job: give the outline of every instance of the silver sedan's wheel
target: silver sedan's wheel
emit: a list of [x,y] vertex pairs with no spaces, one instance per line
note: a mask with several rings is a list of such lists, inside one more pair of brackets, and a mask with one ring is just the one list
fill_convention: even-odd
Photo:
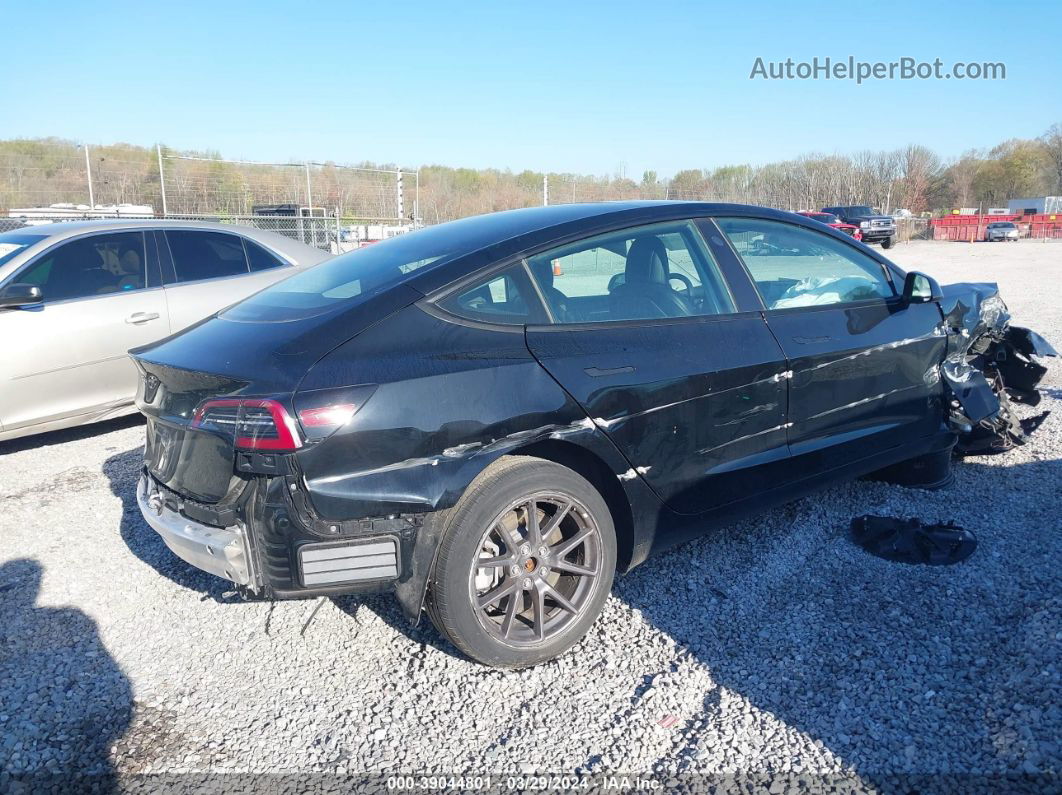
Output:
[[500,667],[523,667],[556,657],[581,639],[597,617],[611,588],[616,558],[616,539],[612,518],[604,499],[584,477],[556,463],[529,457],[506,456],[491,466],[470,486],[454,508],[448,511],[428,596],[429,613],[438,629],[466,654],[483,663]]

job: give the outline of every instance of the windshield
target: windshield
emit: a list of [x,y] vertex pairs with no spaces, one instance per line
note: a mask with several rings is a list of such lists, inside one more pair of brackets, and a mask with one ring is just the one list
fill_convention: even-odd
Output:
[[1003,229],[1012,229],[1016,228],[1014,224],[1010,222],[1000,222],[998,223],[990,224],[990,228]]
[[868,206],[849,206],[847,210],[848,215],[875,215],[876,213]]
[[14,232],[0,234],[0,265],[4,264],[12,259],[28,247],[46,238],[46,235],[37,235]]
[[342,305],[353,306],[401,282],[413,271],[451,256],[452,240],[440,240],[434,235],[418,232],[367,246],[331,259],[279,282],[239,303],[222,313],[221,317],[232,321],[255,322],[277,322],[298,320],[323,314]]
[[810,215],[811,218],[825,224],[839,223],[839,222],[836,216],[830,213],[816,213]]

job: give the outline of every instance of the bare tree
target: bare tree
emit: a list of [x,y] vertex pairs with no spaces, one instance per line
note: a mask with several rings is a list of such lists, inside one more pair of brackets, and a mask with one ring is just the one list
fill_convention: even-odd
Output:
[[1055,123],[1040,138],[1045,148],[1054,170],[1054,184],[1053,189],[1062,196],[1062,123]]

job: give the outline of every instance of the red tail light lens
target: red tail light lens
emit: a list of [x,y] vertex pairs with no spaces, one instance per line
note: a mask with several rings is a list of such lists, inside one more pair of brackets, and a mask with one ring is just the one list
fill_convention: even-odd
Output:
[[307,445],[322,441],[338,431],[349,423],[357,412],[361,410],[376,389],[375,385],[367,384],[346,387],[314,389],[296,393],[293,399],[295,412],[302,430],[302,437]]
[[205,401],[196,411],[190,427],[219,432],[232,437],[236,448],[254,450],[291,451],[300,447],[302,443],[294,422],[285,409],[278,401],[267,399],[218,399]]
[[298,417],[304,428],[327,428],[334,429],[346,424],[357,410],[358,405],[347,403],[314,408],[303,409],[298,412]]

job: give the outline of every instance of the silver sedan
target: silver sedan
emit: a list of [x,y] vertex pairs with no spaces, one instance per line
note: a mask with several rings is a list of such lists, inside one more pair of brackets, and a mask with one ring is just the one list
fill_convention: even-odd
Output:
[[1011,222],[995,222],[987,225],[984,240],[988,242],[1001,241],[1015,241],[1019,239],[1019,231],[1016,225]]
[[274,233],[247,227],[199,222],[134,220],[75,222],[26,227],[0,234],[0,377],[0,441],[133,413],[138,376],[127,350],[164,338],[271,284],[329,257],[328,253]]

